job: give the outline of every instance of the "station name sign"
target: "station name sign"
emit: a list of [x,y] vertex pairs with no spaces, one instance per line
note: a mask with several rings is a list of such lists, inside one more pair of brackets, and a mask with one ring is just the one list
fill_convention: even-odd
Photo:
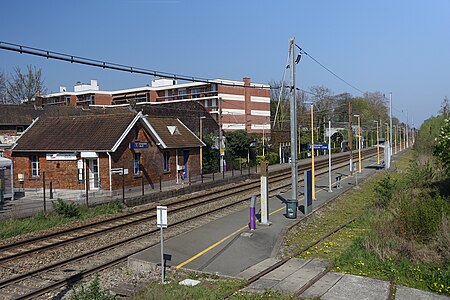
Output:
[[129,148],[132,149],[144,149],[149,148],[149,146],[148,142],[130,142],[129,144]]
[[[328,150],[328,144],[324,143],[320,143],[322,144],[314,144],[314,150]],[[311,144],[307,144],[307,150],[311,150]]]
[[77,160],[77,155],[74,153],[56,153],[52,154],[46,154],[46,160],[51,161],[73,161]]

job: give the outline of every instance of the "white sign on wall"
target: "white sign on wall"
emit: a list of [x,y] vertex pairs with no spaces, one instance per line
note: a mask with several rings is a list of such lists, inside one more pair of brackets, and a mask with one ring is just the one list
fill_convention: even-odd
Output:
[[46,160],[51,161],[69,161],[73,160],[73,161],[77,160],[77,157],[75,153],[56,153],[52,154],[46,154]]

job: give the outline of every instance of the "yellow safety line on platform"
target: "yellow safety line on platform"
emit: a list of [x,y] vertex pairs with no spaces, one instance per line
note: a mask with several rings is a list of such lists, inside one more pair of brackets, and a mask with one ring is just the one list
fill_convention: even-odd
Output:
[[[183,262],[176,266],[176,269],[178,269],[193,261],[198,258],[202,256],[219,245],[232,237],[248,227],[248,225],[247,225],[238,229],[224,238],[205,249]],[[268,214],[270,215],[274,214],[286,208],[284,206]],[[340,180],[345,179],[350,177],[351,176],[347,175]],[[332,186],[337,184],[336,180],[332,185]],[[298,200],[304,199],[303,196]],[[368,166],[371,166],[375,164],[372,164]],[[318,190],[320,191],[318,192],[322,191],[324,190]]]
[[[241,231],[249,227],[247,225],[238,229],[224,238],[205,249],[200,252],[194,256],[176,266],[176,269],[178,269],[198,258],[206,253],[235,235]],[[280,211],[284,209],[286,207],[282,207],[278,209],[269,214],[270,215],[271,215]]]

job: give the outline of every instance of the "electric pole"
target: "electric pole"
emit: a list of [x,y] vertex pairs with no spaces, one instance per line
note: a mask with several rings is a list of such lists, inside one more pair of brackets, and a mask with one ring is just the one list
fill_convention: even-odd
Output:
[[219,120],[218,119],[219,127],[219,151],[220,159],[219,164],[220,164],[219,168],[221,174],[222,173],[224,172],[224,167],[223,163],[224,155],[223,141],[222,124],[222,99],[223,98],[219,97]]
[[349,122],[348,141],[348,146],[350,150],[349,153],[349,157],[350,171],[351,175],[353,175],[352,148],[352,120],[353,116],[352,111],[352,105],[351,100],[349,100],[348,105],[348,118]]
[[290,71],[290,91],[291,95],[290,100],[290,126],[291,148],[291,159],[292,195],[292,200],[297,201],[298,192],[297,191],[297,176],[298,178],[297,169],[297,112],[297,106],[295,96],[295,57],[295,42],[294,38],[290,38],[289,44],[289,48],[290,64],[289,63]]
[[[392,131],[393,127],[392,120],[392,92],[390,92],[390,129],[389,134],[390,132],[389,141],[389,156],[392,157],[392,146],[393,136]],[[390,162],[390,159],[389,160]],[[390,166],[390,163],[389,164]]]

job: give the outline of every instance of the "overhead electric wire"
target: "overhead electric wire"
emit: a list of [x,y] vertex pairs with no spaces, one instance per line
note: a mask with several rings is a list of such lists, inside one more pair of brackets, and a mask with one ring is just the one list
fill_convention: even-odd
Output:
[[279,109],[279,106],[280,104],[283,91],[284,80],[287,68],[288,68],[289,54],[288,55],[286,65],[286,66],[284,69],[282,78],[280,91],[279,94],[277,106],[273,122],[272,128],[275,128],[276,121]]
[[362,94],[364,94],[364,92],[360,89],[351,84],[338,75],[327,67],[321,63],[316,59],[299,46],[296,43],[295,45],[301,52],[302,53],[309,57],[323,68],[341,81],[343,82],[352,88],[356,90]]
[[[92,66],[101,68],[127,72],[158,77],[195,82],[200,82],[212,84],[219,84],[224,86],[243,87],[244,85],[232,83],[215,79],[211,79],[165,72],[143,68],[130,66],[93,59],[47,50],[20,45],[2,41],[0,41],[0,49],[33,55],[58,60]],[[272,87],[261,84],[253,84],[244,87],[248,88],[254,88],[269,89]]]

